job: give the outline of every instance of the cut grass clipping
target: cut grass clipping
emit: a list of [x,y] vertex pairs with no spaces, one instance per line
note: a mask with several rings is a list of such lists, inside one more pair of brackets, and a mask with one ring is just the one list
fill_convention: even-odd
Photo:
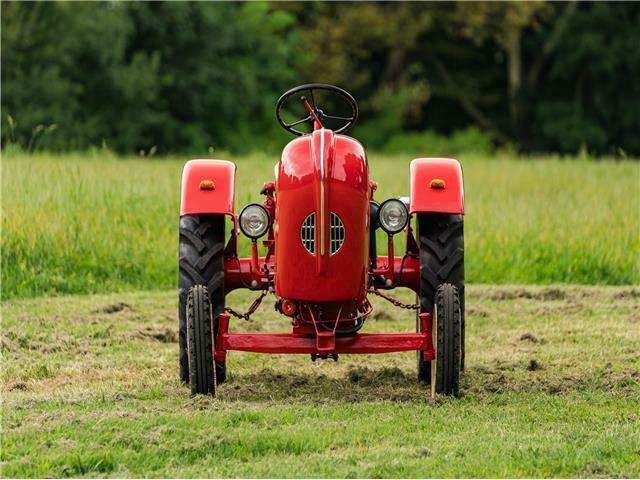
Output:
[[[177,280],[177,236],[180,178],[185,159],[120,159],[105,157],[22,155],[2,158],[2,297],[9,298],[57,294],[174,288]],[[639,254],[640,162],[618,161],[563,160],[555,158],[516,159],[503,156],[496,158],[469,155],[461,158],[465,176],[466,204],[465,232],[466,252],[466,278],[469,283],[545,283],[556,282],[623,285],[640,283]],[[274,157],[256,155],[231,159],[237,163],[236,208],[263,198],[258,193],[263,183],[273,178]],[[372,155],[369,160],[372,178],[379,182],[378,200],[408,194],[409,157]],[[248,242],[241,238],[241,253],[248,255]],[[403,238],[398,234],[398,249]],[[380,239],[381,251],[386,243]]]
[[[416,384],[415,352],[343,357],[338,361],[311,362],[308,356],[281,356],[231,352],[228,357],[229,381],[219,387],[219,397],[190,396],[189,388],[178,383],[176,292],[146,292],[9,301],[3,307],[2,447],[0,455],[3,477],[115,476],[134,477],[640,477],[640,329],[639,288],[633,287],[486,287],[470,285],[467,289],[467,371],[462,375],[461,399],[430,398],[430,388]],[[415,321],[411,314],[374,297],[376,315],[368,321],[367,331],[410,331]],[[232,321],[234,330],[287,331],[287,320],[274,317],[270,295],[251,323]],[[229,296],[231,304],[246,309],[254,296],[238,291]],[[400,300],[411,301],[412,295],[406,290],[399,292]]]

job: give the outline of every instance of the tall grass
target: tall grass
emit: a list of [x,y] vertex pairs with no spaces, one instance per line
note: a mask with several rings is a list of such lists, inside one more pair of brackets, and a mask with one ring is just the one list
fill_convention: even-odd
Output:
[[[177,276],[177,223],[181,169],[185,159],[121,159],[93,154],[88,158],[81,156],[15,155],[2,158],[2,298],[139,289],[162,289],[174,287]],[[465,174],[466,204],[466,281],[474,283],[535,283],[562,282],[590,284],[631,284],[640,282],[639,263],[640,164],[635,162],[599,161],[550,158],[523,159],[469,155],[461,157]],[[273,178],[274,157],[255,155],[232,159],[238,164],[236,208],[261,198],[258,193],[263,182]],[[371,155],[370,162],[372,177],[379,182],[378,199],[408,194],[408,157]]]

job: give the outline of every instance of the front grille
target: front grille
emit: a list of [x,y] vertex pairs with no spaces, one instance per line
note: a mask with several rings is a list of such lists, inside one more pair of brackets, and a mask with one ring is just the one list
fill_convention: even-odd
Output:
[[307,251],[313,255],[315,255],[315,213],[312,213],[307,216],[303,222],[301,229],[301,240],[303,245]]
[[331,213],[330,236],[330,251],[331,255],[335,254],[340,249],[344,242],[345,238],[345,228],[343,223],[339,217],[335,213]]
[[[306,250],[311,254],[315,256],[316,250],[316,214],[311,212],[304,220],[301,227],[301,241]],[[345,228],[343,223],[336,213],[331,213],[330,220],[330,254],[333,255],[337,253],[344,243],[345,237]]]

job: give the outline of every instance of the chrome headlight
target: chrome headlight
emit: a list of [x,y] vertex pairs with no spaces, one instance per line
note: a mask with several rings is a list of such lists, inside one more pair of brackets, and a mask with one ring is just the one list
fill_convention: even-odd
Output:
[[260,204],[255,203],[247,205],[243,208],[239,216],[239,225],[241,230],[244,235],[254,240],[264,235],[267,231],[270,225],[270,218],[266,209]]
[[381,204],[378,213],[378,217],[379,223],[383,230],[389,234],[395,234],[403,230],[407,226],[409,215],[406,205],[401,201],[397,199],[388,199]]

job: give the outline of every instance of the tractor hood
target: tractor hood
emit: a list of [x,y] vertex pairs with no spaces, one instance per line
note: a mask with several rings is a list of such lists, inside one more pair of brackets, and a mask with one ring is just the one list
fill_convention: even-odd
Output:
[[281,297],[308,301],[337,301],[361,299],[365,296],[368,265],[369,237],[369,207],[370,195],[368,163],[364,149],[360,143],[349,137],[335,134],[330,130],[321,128],[290,142],[285,148],[277,168],[276,193],[276,294]]

